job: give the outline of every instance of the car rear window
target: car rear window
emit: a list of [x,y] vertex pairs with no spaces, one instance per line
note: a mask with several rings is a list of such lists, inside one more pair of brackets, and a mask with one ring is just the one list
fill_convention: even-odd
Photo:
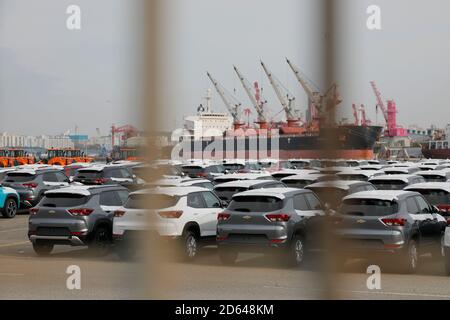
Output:
[[447,181],[446,177],[438,175],[421,175],[424,177],[425,181],[430,182],[445,182]]
[[313,191],[314,191],[319,198],[322,202],[323,203],[328,203],[333,209],[337,207],[345,196],[347,195],[347,191],[338,188],[330,187],[318,187],[316,188],[309,188]]
[[78,170],[77,175],[76,173],[76,178],[85,179],[94,179],[101,178],[102,176],[102,171],[94,170]]
[[174,206],[178,203],[179,197],[177,196],[173,196],[161,194],[133,194],[129,196],[124,208],[133,209],[161,209],[170,207]]
[[338,177],[342,180],[349,180],[366,181],[368,180],[367,176],[360,174],[338,174]]
[[243,169],[245,166],[242,164],[223,164],[223,167],[227,170],[231,171],[235,171]]
[[221,200],[225,200],[227,201],[231,200],[232,196],[237,193],[247,190],[247,188],[243,187],[216,187],[214,191],[216,191],[215,192]]
[[248,212],[270,212],[279,210],[283,208],[283,201],[279,198],[268,196],[235,196],[228,207],[228,209],[233,211]]
[[45,195],[41,201],[39,205],[45,207],[74,207],[79,206],[84,204],[88,201],[89,197],[84,195],[79,194],[67,193],[51,193]]
[[314,181],[308,180],[301,180],[295,179],[297,180],[283,180],[283,183],[289,187],[298,188],[303,188],[308,185],[312,183]]
[[408,184],[401,180],[388,180],[390,181],[384,180],[371,180],[373,181],[369,181],[379,190],[401,190],[405,187],[408,186],[406,185]]
[[450,204],[450,193],[444,190],[440,190],[434,189],[436,190],[426,189],[408,189],[408,191],[413,191],[421,193],[430,203],[434,205],[441,204]]
[[204,172],[204,168],[203,168],[199,166],[183,166],[181,170],[186,174],[196,174]]
[[375,199],[347,199],[343,201],[343,202],[339,210],[340,213],[345,215],[360,216],[383,216],[390,215],[394,214],[398,212],[398,202],[394,201]]
[[10,172],[12,173],[7,173],[5,180],[5,182],[26,182],[34,180],[35,176],[34,174],[26,173]]

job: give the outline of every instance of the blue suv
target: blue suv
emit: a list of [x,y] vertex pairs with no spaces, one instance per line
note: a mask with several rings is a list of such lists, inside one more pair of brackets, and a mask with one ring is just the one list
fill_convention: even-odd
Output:
[[16,190],[13,189],[8,187],[0,186],[0,211],[5,218],[12,218],[16,215],[17,211],[19,208],[20,199],[19,195]]

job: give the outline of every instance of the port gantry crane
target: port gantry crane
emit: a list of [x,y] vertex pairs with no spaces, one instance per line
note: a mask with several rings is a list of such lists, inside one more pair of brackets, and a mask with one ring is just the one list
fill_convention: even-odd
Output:
[[295,98],[288,95],[290,94],[283,95],[279,81],[275,78],[262,61],[261,60],[261,64],[276,94],[276,95],[280,102],[286,115],[288,127],[297,127],[300,120],[295,114],[295,109],[294,111],[293,105]]
[[233,119],[233,125],[235,130],[240,128],[244,125],[241,120],[241,103],[234,97],[228,92],[227,92],[225,88],[213,78],[209,72],[207,72],[207,76],[211,81],[215,88],[225,105],[227,109],[230,113]]
[[234,69],[242,85],[252,104],[257,113],[257,124],[259,124],[260,129],[267,129],[267,118],[265,113],[264,106],[266,102],[261,100],[260,90],[256,81],[254,86],[255,90],[255,94],[254,96],[251,90],[251,86],[247,79],[241,73],[236,66],[233,66]]
[[313,107],[313,114],[318,114],[316,120],[326,118],[325,113],[333,109],[343,101],[338,91],[337,85],[334,82],[327,91],[323,94],[317,91],[313,90],[305,79],[301,76],[300,71],[296,66],[292,64],[290,60],[286,58],[288,64],[294,73],[298,81],[301,85],[310,100]]

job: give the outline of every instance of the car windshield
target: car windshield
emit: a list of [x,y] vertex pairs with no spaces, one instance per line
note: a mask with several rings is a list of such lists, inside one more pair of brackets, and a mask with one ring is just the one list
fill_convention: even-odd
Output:
[[338,211],[343,215],[362,216],[383,216],[390,215],[394,214],[398,212],[398,202],[394,201],[375,199],[345,199],[342,204]]
[[215,188],[215,192],[221,200],[230,201],[233,195],[240,192],[247,190],[245,187],[219,187]]
[[67,193],[49,193],[44,196],[39,205],[39,206],[44,207],[74,207],[79,206],[84,204],[88,201],[89,197],[84,195],[79,194]]
[[124,208],[133,209],[161,209],[175,206],[178,202],[179,198],[178,196],[174,196],[162,194],[133,194],[129,196]]
[[371,180],[373,181],[369,181],[379,190],[401,190],[408,185],[408,184],[401,180]]
[[5,178],[5,182],[25,182],[32,181],[35,177],[35,175],[30,173],[22,173],[16,172],[7,173],[7,174]]
[[408,191],[413,191],[421,193],[432,205],[445,204],[450,204],[450,193],[444,190],[432,189],[408,189]]
[[233,211],[248,212],[270,212],[279,210],[283,208],[283,201],[279,198],[268,196],[235,196],[228,207],[228,209]]

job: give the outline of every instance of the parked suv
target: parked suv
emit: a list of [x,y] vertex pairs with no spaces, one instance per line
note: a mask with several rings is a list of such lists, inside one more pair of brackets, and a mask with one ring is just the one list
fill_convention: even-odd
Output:
[[415,174],[422,176],[427,182],[445,182],[450,181],[450,172],[449,168],[444,170],[436,170],[422,171]]
[[19,199],[20,199],[19,195],[16,190],[12,189],[12,188],[0,186],[0,211],[4,218],[12,218],[16,215],[17,211],[19,208]]
[[215,186],[214,190],[216,194],[224,203],[228,204],[231,200],[233,195],[237,193],[249,190],[259,189],[264,188],[282,188],[286,187],[282,182],[269,180],[238,180],[236,181],[232,181],[220,184]]
[[108,165],[98,166],[93,166],[88,168],[78,169],[78,170],[74,178],[74,182],[78,182],[87,185],[105,185],[118,184],[132,190],[139,187],[139,185],[137,182],[137,178],[132,172],[130,167],[125,165],[112,164]]
[[336,231],[341,241],[341,247],[346,255],[361,257],[370,257],[374,255],[392,255],[394,259],[394,265],[401,267],[402,271],[410,273],[416,271],[419,261],[420,255],[427,253],[440,253],[443,233],[447,222],[438,212],[422,195],[416,192],[404,191],[379,190],[355,193],[344,198],[341,206],[338,211],[340,219]]
[[419,183],[408,186],[403,190],[419,192],[421,194],[427,199],[429,203],[435,206],[440,210],[442,215],[450,219],[450,182],[427,182],[423,183]]
[[[123,214],[116,214],[114,218],[114,238],[118,245],[119,255],[128,256],[122,249],[127,247],[127,240],[132,239],[139,230],[156,230],[160,236],[171,238],[179,242],[183,257],[189,260],[195,259],[201,246],[214,243],[216,232],[218,214],[223,210],[223,206],[219,198],[211,191],[205,188],[188,186],[190,187],[172,187],[141,190],[131,193],[128,201],[122,210]],[[144,218],[149,213],[148,221]]]
[[226,170],[223,165],[219,164],[193,164],[189,165],[185,165],[181,167],[182,172],[186,175],[191,178],[203,178],[207,179],[211,181],[216,177],[225,174]]
[[112,239],[112,219],[115,210],[121,208],[127,199],[129,192],[126,188],[116,185],[106,186],[75,186],[47,191],[42,199],[30,212],[28,236],[33,245],[34,251],[39,255],[49,255],[53,249],[54,245],[65,245],[80,246],[87,245],[98,254],[106,254]]
[[304,222],[307,217],[324,214],[320,201],[312,191],[304,189],[288,188],[270,188],[264,189],[250,190],[234,195],[228,207],[218,216],[217,233],[217,240],[220,258],[223,263],[228,264],[234,263],[238,256],[239,252],[248,251],[267,252],[267,250],[283,253],[286,260],[290,265],[299,265],[303,263],[305,252]]
[[2,186],[14,188],[18,192],[20,200],[20,206],[24,208],[32,207],[40,201],[46,191],[69,186],[69,178],[65,175],[63,170],[51,168],[52,167],[45,167],[33,170],[31,169],[19,169],[14,171],[8,172],[2,182]]

